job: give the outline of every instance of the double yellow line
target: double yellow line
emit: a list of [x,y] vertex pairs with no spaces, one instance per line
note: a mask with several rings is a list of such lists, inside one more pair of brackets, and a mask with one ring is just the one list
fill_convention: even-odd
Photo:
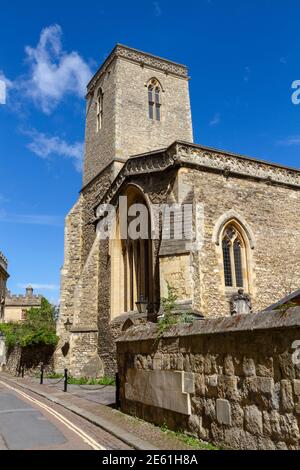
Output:
[[70,421],[62,415],[48,406],[18,389],[11,386],[4,382],[0,380],[0,384],[1,384],[9,389],[13,390],[13,391],[34,404],[45,410],[72,431],[94,450],[107,450],[97,442],[91,437]]

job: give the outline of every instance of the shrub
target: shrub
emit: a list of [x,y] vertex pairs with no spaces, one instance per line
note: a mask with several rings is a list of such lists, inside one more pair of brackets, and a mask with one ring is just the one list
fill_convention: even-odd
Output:
[[52,305],[43,297],[41,303],[41,308],[32,308],[26,312],[26,317],[24,321],[15,323],[0,324],[0,331],[4,333],[5,337],[6,346],[10,348],[16,345],[20,345],[22,347],[37,345],[44,345],[55,346],[58,342],[58,338],[56,334],[56,323],[55,325],[56,308]]

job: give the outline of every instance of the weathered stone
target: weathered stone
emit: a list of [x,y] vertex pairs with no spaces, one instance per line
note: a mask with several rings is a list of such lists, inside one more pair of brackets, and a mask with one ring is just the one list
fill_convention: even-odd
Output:
[[98,355],[97,355],[93,357],[82,367],[81,372],[83,377],[92,378],[99,378],[103,377],[104,373],[104,366],[102,361]]
[[154,370],[163,368],[162,367],[162,354],[160,352],[156,352],[153,358],[153,368]]
[[281,403],[284,410],[285,411],[292,411],[294,407],[293,393],[292,386],[291,382],[288,380],[281,380]]
[[241,450],[257,450],[257,440],[254,436],[240,428],[228,428],[230,429],[225,429],[224,433],[225,439],[224,437],[224,442],[231,448]]
[[292,380],[295,378],[295,370],[294,365],[292,359],[292,354],[290,354],[288,350],[284,353],[279,355],[278,360],[279,360],[279,364],[282,376],[284,378]]
[[217,423],[216,422],[212,422],[210,427],[209,440],[210,441],[214,443],[220,443],[220,445],[222,445],[224,441],[224,430],[223,425],[221,426]]
[[228,400],[221,399],[217,399],[216,402],[216,414],[218,422],[225,425],[231,426],[231,408],[230,404]]
[[217,374],[213,374],[215,375],[207,376],[207,378],[208,386],[211,387],[217,387],[218,383],[218,376]]
[[216,413],[215,400],[211,399],[207,399],[204,403],[204,411],[205,415],[213,421],[214,421],[216,417]]
[[294,394],[298,396],[299,394],[300,396],[300,380],[294,380],[293,382],[294,390]]
[[[147,405],[144,395],[149,393],[148,389],[154,386],[155,380],[151,380],[151,385],[141,391],[139,400],[130,400],[130,387],[126,386],[128,395],[123,410],[137,415],[160,424],[162,419],[161,406],[165,409],[166,421],[176,429],[181,428],[221,446],[223,445],[238,449],[274,449],[282,445],[291,450],[300,448],[299,419],[300,399],[297,393],[298,382],[280,378],[280,368],[278,362],[278,349],[283,355],[284,347],[288,351],[297,333],[296,328],[281,329],[253,332],[217,335],[209,334],[191,335],[191,326],[188,327],[189,334],[185,336],[185,325],[179,338],[177,349],[174,349],[174,339],[167,337],[156,343],[145,333],[145,339],[142,343],[144,347],[139,347],[140,340],[129,341],[129,329],[126,333],[126,342],[118,342],[120,369],[125,373],[130,362],[134,368],[134,358],[139,359],[136,363],[137,368],[140,361],[144,366],[151,367],[148,360],[149,350],[153,358],[159,353],[163,356],[174,354],[178,357],[179,346],[183,355],[190,357],[182,366],[190,365],[194,369],[205,370],[204,366],[206,362],[206,370],[213,371],[216,366],[219,370],[219,363],[222,359],[224,366],[220,369],[225,372],[225,351],[230,350],[236,375],[213,373],[208,374],[184,372],[181,384],[171,385],[172,393],[178,388],[182,394],[186,392],[190,395],[191,411],[190,415],[170,410],[170,392],[165,392],[168,396],[168,403],[162,406],[164,397],[163,389],[168,381],[162,379],[157,387],[160,391],[158,396],[156,391],[155,399],[159,399],[160,406]],[[260,343],[260,356],[253,356],[254,366],[258,372],[258,361],[261,366],[268,367],[268,373],[274,368],[274,376],[246,376],[241,366],[245,364],[243,358],[250,357],[248,349]],[[267,359],[260,357],[266,349]],[[193,414],[194,418],[183,418]],[[177,326],[176,335],[181,330]],[[147,371],[136,369],[138,373]],[[144,354],[137,354],[140,349]],[[176,404],[177,411],[180,405]],[[195,385],[193,389],[193,376]]]
[[205,396],[206,393],[205,378],[204,374],[195,374],[195,388],[197,395],[202,396],[200,397]]
[[204,372],[204,356],[201,354],[195,354],[194,357],[194,372],[196,372],[200,374],[203,374]]
[[279,440],[280,438],[281,433],[280,422],[280,416],[278,412],[274,410],[270,412],[270,413],[266,411],[263,411],[263,425],[264,435],[268,437],[270,437],[274,440]]
[[208,430],[203,427],[202,422],[202,416],[196,415],[194,414],[189,417],[188,424],[188,428],[191,433],[192,434],[200,438],[200,439],[207,440],[208,438]]
[[258,376],[267,377],[273,377],[274,373],[273,362],[273,358],[267,358],[262,361],[263,360],[260,360],[256,367],[256,373]]
[[[162,364],[162,369],[167,370],[171,369],[170,368],[170,356],[169,354],[165,354],[163,355]],[[186,368],[185,370],[187,370]]]
[[270,395],[272,395],[274,391],[274,382],[273,378],[263,377],[256,377],[255,380],[257,386],[257,390],[263,394]]
[[246,356],[243,360],[243,369],[244,375],[248,377],[250,376],[254,376],[256,373],[256,369],[254,360],[251,358],[246,358]]
[[297,420],[293,414],[286,414],[280,416],[280,417],[281,439],[287,443],[293,444],[298,443],[299,446],[299,441],[300,437],[298,425]]
[[227,376],[223,375],[218,377],[218,397],[223,398],[227,398],[231,400],[239,400],[240,398],[240,394],[238,390],[237,385],[238,378],[235,376]]
[[276,446],[274,442],[270,439],[266,437],[258,437],[257,442],[257,450],[276,450]]
[[178,354],[177,359],[177,369],[179,370],[183,370],[184,368],[183,363],[184,365],[184,359],[182,354],[180,354],[182,353]]
[[184,392],[184,372],[179,372],[158,370],[148,371],[136,368],[127,370],[125,388],[125,399],[142,403],[164,409],[171,410],[184,415],[191,415],[191,403],[189,393]]
[[237,402],[231,402],[231,408],[232,422],[232,426],[234,427],[243,428],[244,418],[244,411],[241,405]]
[[195,374],[191,372],[184,372],[184,379],[183,388],[183,392],[191,394],[194,394],[195,392]]
[[259,435],[261,435],[263,431],[263,421],[262,414],[255,405],[253,405],[245,407],[245,426],[246,430],[252,434]]
[[234,365],[232,357],[233,356],[227,355],[224,360],[224,369],[225,375],[229,375],[230,376],[234,375],[235,372]]

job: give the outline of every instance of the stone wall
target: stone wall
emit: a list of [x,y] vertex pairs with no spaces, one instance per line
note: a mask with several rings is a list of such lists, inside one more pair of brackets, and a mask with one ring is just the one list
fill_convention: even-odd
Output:
[[227,213],[236,213],[236,220],[243,220],[251,230],[255,239],[255,245],[250,251],[248,260],[250,281],[249,292],[252,298],[254,311],[260,311],[299,287],[300,271],[300,254],[299,250],[300,232],[300,207],[299,188],[294,188],[270,184],[249,179],[230,177],[210,172],[197,171],[190,169],[181,169],[182,183],[191,185],[195,194],[195,202],[203,204],[204,214],[204,244],[200,253],[193,253],[194,306],[205,315],[216,315],[220,312],[229,314],[229,308],[228,303],[232,290],[224,288],[222,256],[220,248],[213,239],[214,230],[219,219]]
[[[115,160],[124,161],[133,155],[166,147],[177,139],[193,142],[192,126],[188,82],[188,72],[186,67],[137,51],[118,45],[112,52],[88,85],[86,119],[84,168],[83,181],[85,186],[107,165]],[[159,80],[162,89],[161,96],[161,121],[149,119],[147,83],[154,77]],[[101,129],[97,130],[97,97],[100,87],[103,93],[103,121]]]
[[50,346],[35,346],[22,348],[18,346],[16,346],[8,350],[6,358],[6,364],[4,370],[16,376],[20,375],[23,367],[25,371],[25,375],[35,376],[40,373],[42,363],[44,366],[44,370],[46,373],[53,372],[54,368],[54,362],[53,358],[54,348]]
[[160,425],[165,424],[172,429],[181,430],[217,445],[237,449],[300,449],[300,365],[295,365],[293,343],[300,338],[300,307],[271,312],[240,316],[199,320],[191,324],[179,325],[169,330],[159,340],[157,326],[153,324],[131,327],[117,342],[117,355],[121,386],[121,410]]

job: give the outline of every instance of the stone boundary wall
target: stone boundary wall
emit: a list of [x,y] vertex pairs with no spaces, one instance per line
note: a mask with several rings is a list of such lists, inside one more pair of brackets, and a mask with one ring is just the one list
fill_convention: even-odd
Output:
[[20,375],[23,367],[25,367],[25,375],[34,376],[40,373],[42,362],[44,365],[44,369],[45,373],[54,372],[54,367],[53,360],[54,348],[50,346],[35,346],[22,348],[18,346],[16,346],[8,350],[6,357],[6,363],[3,369],[8,372],[15,376]]
[[117,356],[120,379],[120,394],[122,411],[160,425],[166,424],[171,429],[184,431],[216,445],[236,449],[300,449],[300,365],[294,365],[297,350],[293,349],[293,343],[300,339],[300,307],[295,307],[286,311],[280,310],[247,315],[194,321],[192,324],[182,324],[171,328],[158,340],[158,325],[150,324],[130,327],[117,342]]

